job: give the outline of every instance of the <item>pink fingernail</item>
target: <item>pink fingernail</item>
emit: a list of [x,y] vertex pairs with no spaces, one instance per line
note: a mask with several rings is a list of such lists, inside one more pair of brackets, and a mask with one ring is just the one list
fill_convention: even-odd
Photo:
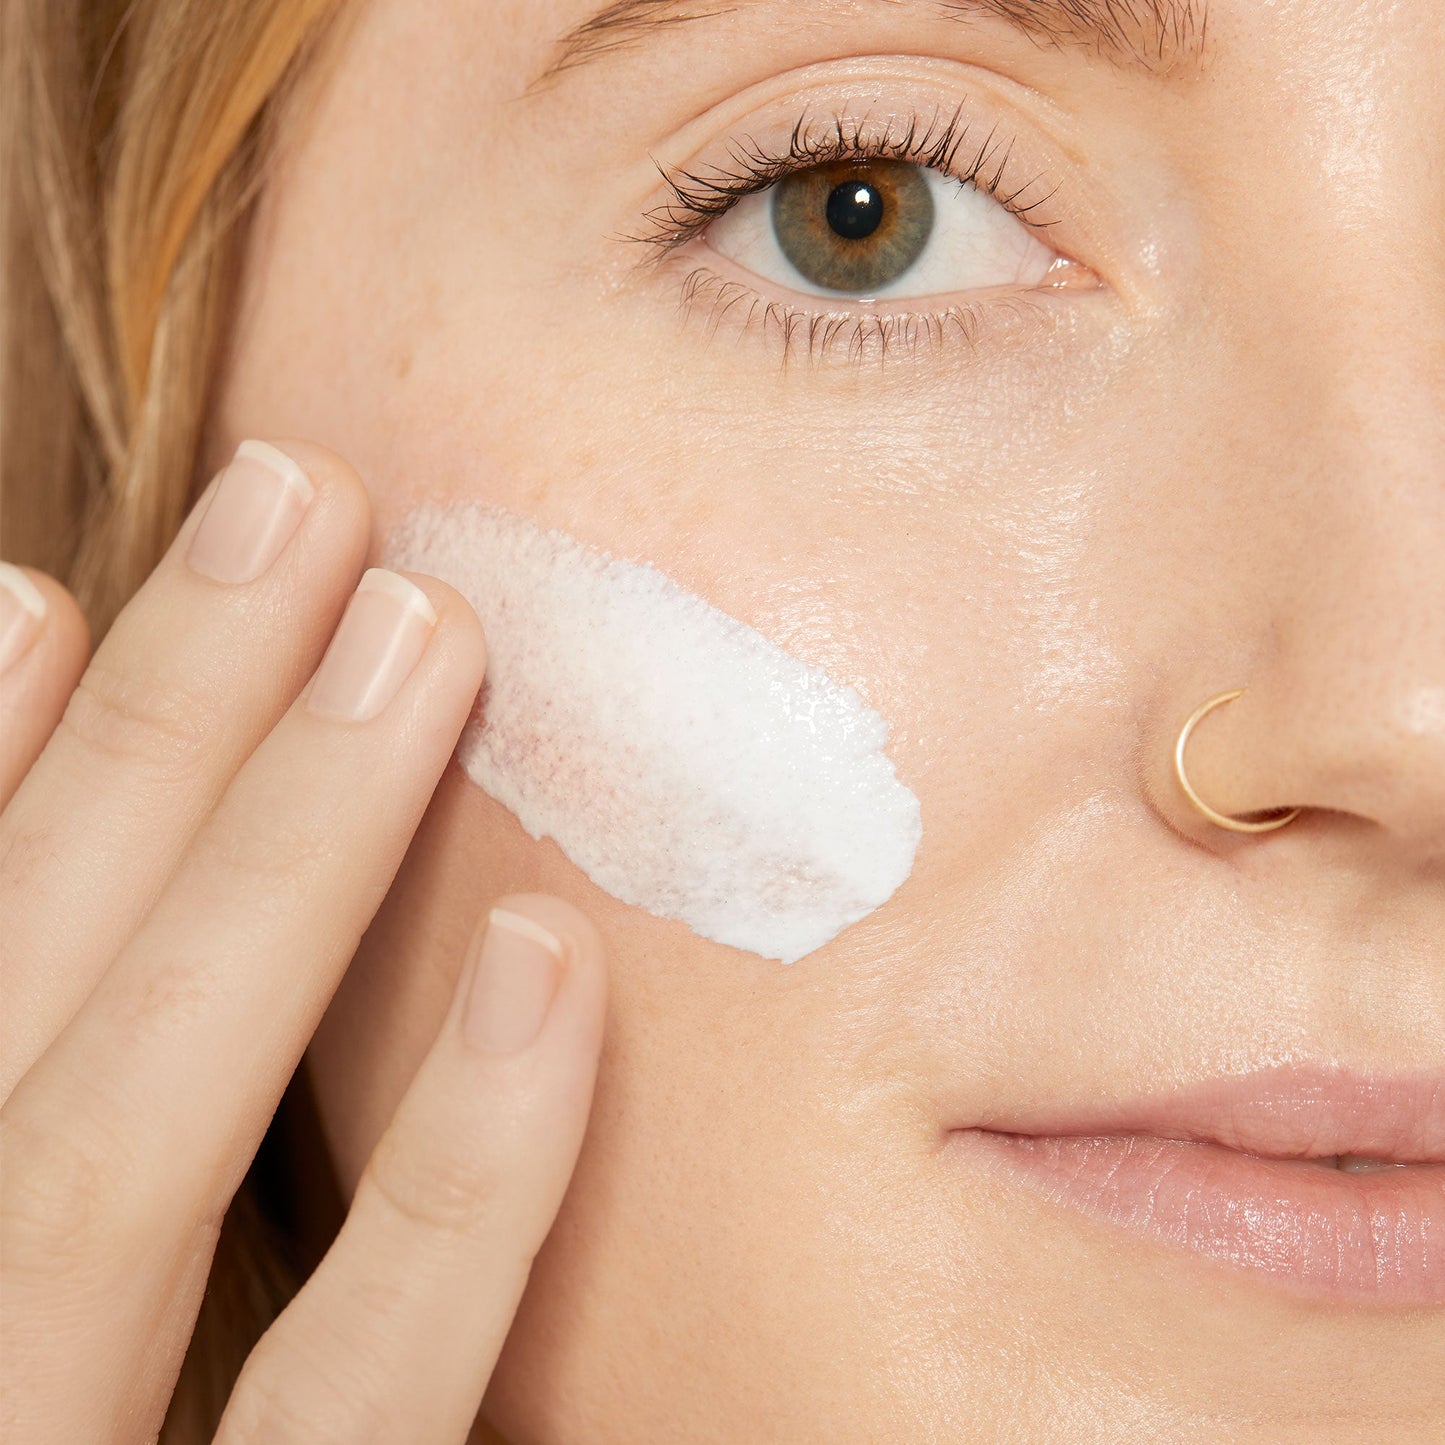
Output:
[[296,530],[315,492],[302,468],[288,455],[266,442],[243,440],[218,482],[213,497],[193,537],[186,558],[195,572],[222,583],[239,584],[254,581],[272,565]]
[[43,595],[22,569],[12,564],[0,562],[0,672],[6,670],[26,652],[38,636],[48,609]]
[[564,950],[555,935],[529,917],[499,907],[490,911],[488,925],[465,1007],[463,1029],[467,1042],[488,1052],[514,1053],[528,1046],[539,1034],[557,989]]
[[426,595],[401,575],[375,567],[362,576],[313,681],[307,704],[311,713],[356,723],[376,716],[394,698],[424,652],[438,618]]

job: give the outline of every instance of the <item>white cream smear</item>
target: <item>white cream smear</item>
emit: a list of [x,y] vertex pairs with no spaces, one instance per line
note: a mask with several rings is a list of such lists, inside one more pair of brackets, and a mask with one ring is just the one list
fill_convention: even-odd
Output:
[[530,837],[550,837],[599,887],[626,903],[685,924],[701,936],[789,964],[800,959],[885,902],[909,874],[921,835],[920,805],[884,753],[888,725],[855,691],[787,654],[749,626],[683,589],[652,566],[620,560],[502,510],[468,502],[423,505],[404,518],[386,545],[385,565],[437,576],[463,592],[481,617],[488,643],[487,682],[458,748],[459,761],[472,780],[515,814]]

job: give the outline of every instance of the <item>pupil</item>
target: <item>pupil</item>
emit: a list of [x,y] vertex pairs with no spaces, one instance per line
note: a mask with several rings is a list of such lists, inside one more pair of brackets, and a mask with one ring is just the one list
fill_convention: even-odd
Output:
[[826,204],[826,218],[831,229],[841,237],[851,240],[861,240],[873,234],[883,221],[884,203],[881,194],[875,187],[865,182],[850,180],[835,187],[828,196]]

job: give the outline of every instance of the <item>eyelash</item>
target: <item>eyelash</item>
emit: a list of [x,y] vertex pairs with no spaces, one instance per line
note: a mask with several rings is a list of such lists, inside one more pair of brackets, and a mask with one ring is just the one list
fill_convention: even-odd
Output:
[[[1031,200],[1028,193],[1044,178],[1041,172],[1016,188],[1005,181],[1015,144],[994,125],[976,149],[963,152],[970,129],[959,109],[946,119],[913,117],[900,130],[895,123],[870,136],[867,120],[833,116],[822,128],[807,114],[796,123],[783,154],[771,154],[751,138],[731,144],[726,165],[705,172],[658,166],[671,197],[645,214],[646,231],[624,238],[649,248],[648,262],[657,266],[673,257],[745,197],[768,188],[798,170],[838,161],[883,158],[914,163],[940,172],[982,191],[1031,228],[1042,233],[1058,223],[1037,213],[1057,194],[1058,185]],[[1036,308],[1021,294],[953,305],[942,311],[851,314],[808,309],[766,298],[739,281],[724,278],[705,265],[697,265],[684,280],[681,293],[684,311],[707,307],[712,332],[726,315],[741,307],[743,329],[757,327],[780,337],[786,358],[799,351],[814,360],[843,346],[850,361],[876,353],[880,361],[900,349],[910,354],[953,335],[974,347],[985,319],[1011,314],[1017,318]],[[959,166],[960,152],[970,158]]]
[[884,158],[917,164],[940,172],[984,192],[1025,223],[1042,232],[1057,223],[1031,214],[1057,194],[1058,186],[1026,204],[1022,197],[1044,177],[1040,174],[1012,191],[1003,185],[1014,142],[1000,139],[997,123],[962,169],[956,161],[970,131],[959,108],[948,120],[912,118],[902,132],[890,128],[871,138],[864,133],[867,121],[835,116],[824,133],[817,133],[807,115],[794,126],[785,155],[770,154],[751,138],[731,145],[728,166],[703,173],[659,166],[672,198],[647,213],[648,232],[629,238],[651,247],[659,260],[681,248],[746,196],[765,189],[797,171],[833,162]]

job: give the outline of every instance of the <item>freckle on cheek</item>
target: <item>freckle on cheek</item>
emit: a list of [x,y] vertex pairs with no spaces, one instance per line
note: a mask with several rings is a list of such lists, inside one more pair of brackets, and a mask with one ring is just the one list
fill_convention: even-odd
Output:
[[754,629],[713,607],[650,566],[619,560],[512,514],[477,503],[421,506],[404,518],[386,543],[385,566],[435,575],[460,590],[479,612],[488,640],[488,673],[477,715],[464,732],[457,755],[470,779],[512,811],[533,838],[550,837],[597,885],[628,904],[685,924],[704,937],[790,964],[884,903],[909,874],[921,835],[919,800],[899,780],[885,751],[887,724],[855,691],[782,651]]

